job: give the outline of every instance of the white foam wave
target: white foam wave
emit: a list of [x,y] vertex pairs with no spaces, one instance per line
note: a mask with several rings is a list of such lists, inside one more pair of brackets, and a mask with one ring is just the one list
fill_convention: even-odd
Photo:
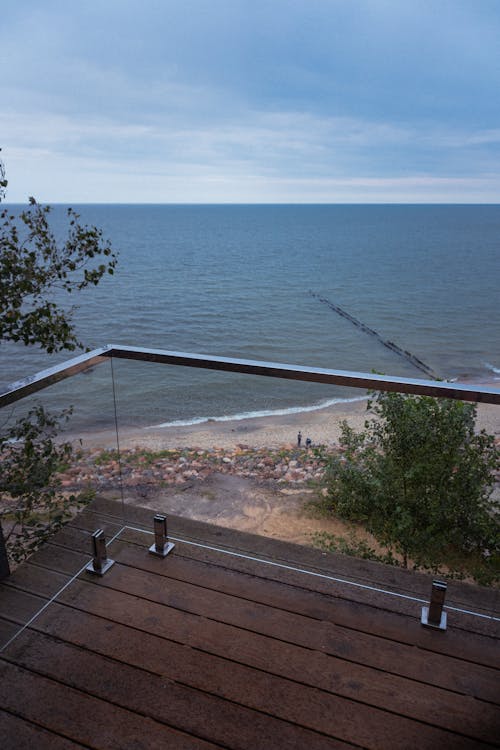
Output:
[[489,362],[485,362],[484,364],[486,368],[490,370],[494,373],[498,375],[500,375],[500,368],[496,367],[490,363]]
[[229,415],[206,417],[195,417],[191,419],[183,420],[176,420],[148,426],[143,429],[155,429],[171,427],[180,427],[197,425],[209,422],[217,422],[238,421],[255,418],[284,416],[309,412],[320,410],[337,404],[346,403],[352,403],[367,400],[366,396],[345,399],[337,398],[324,401],[314,405],[307,406],[293,407],[271,410],[265,410],[245,412]]

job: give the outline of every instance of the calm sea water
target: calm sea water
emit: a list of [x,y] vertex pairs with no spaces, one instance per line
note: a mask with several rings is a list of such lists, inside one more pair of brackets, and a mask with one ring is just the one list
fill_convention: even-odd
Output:
[[[499,273],[500,269],[500,206],[235,206],[87,205],[78,207],[83,219],[102,228],[120,254],[118,271],[97,287],[72,300],[80,306],[75,315],[78,333],[90,348],[113,342],[175,350],[364,371],[374,370],[397,376],[426,377],[415,368],[310,295],[310,291],[324,296],[394,343],[418,356],[443,378],[500,379]],[[141,425],[309,408],[333,399],[360,395],[338,389],[121,361],[114,364],[115,394],[121,423]],[[41,399],[49,404],[73,403],[76,424],[87,427],[111,425],[113,410],[110,367],[104,364],[89,375],[82,375],[45,391]],[[2,344],[0,348],[0,381],[4,385],[68,357],[62,354],[49,357],[33,349]],[[62,232],[64,208],[53,209],[53,225]]]

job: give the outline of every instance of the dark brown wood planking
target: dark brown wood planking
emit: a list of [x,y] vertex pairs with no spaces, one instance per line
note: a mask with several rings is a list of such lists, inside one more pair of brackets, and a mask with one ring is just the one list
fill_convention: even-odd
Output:
[[[166,560],[147,555],[152,539],[146,532],[123,528],[119,504],[95,503],[0,586],[0,635],[5,642],[32,617],[33,621],[0,654],[0,728],[4,750],[26,746],[114,748],[160,747],[291,748],[482,748],[498,746],[499,731],[497,623],[451,612],[447,633],[426,630],[419,624],[420,604],[388,596],[208,549],[215,546],[332,575],[349,573],[349,560],[181,519],[172,519],[168,527],[175,536],[207,545],[207,549],[180,542]],[[105,528],[109,538],[120,532],[109,552],[117,564],[102,578],[79,572],[89,559],[90,535],[96,527]],[[420,597],[428,579],[388,570],[387,585]],[[353,578],[384,582],[384,570],[353,561]],[[471,609],[481,603],[481,589],[461,586],[458,597]],[[129,517],[131,525],[150,527],[152,511],[132,508]]]

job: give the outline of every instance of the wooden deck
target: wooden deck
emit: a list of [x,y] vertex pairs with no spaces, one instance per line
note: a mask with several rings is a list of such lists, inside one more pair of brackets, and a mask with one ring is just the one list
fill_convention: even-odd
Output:
[[[450,611],[446,633],[421,627],[419,603],[252,560],[248,556],[262,557],[331,576],[344,576],[354,567],[356,576],[405,588],[414,596],[430,595],[425,578],[397,571],[176,518],[169,521],[170,535],[184,539],[165,560],[146,553],[153,539],[145,532],[123,527],[118,504],[100,501],[80,516],[0,586],[0,639],[3,644],[39,613],[0,653],[0,744],[1,750],[79,748],[129,750],[164,748],[324,749],[358,747],[385,750],[392,748],[482,748],[500,745],[498,622]],[[89,559],[90,533],[99,527],[117,536],[108,553],[117,562],[102,579],[80,571]],[[473,588],[460,587],[457,595],[470,610],[480,606]],[[130,525],[151,525],[151,512],[136,508]]]

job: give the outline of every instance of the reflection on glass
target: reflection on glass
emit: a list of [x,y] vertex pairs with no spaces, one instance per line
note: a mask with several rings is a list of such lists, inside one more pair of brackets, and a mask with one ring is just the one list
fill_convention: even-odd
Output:
[[[445,605],[492,615],[498,602],[497,591],[454,583],[460,578],[490,586],[496,557],[494,544],[483,552],[482,568],[470,569],[447,548],[442,558],[436,557],[444,525],[435,523],[437,505],[426,507],[430,497],[413,494],[416,510],[428,512],[429,525],[421,524],[412,536],[405,526],[406,540],[423,539],[417,546],[404,548],[392,533],[403,517],[390,521],[390,513],[398,508],[393,489],[400,467],[394,462],[381,471],[379,460],[386,447],[366,429],[365,421],[378,416],[367,412],[367,392],[318,384],[144,362],[115,359],[48,389],[34,399],[24,399],[7,415],[12,420],[27,413],[38,401],[51,408],[71,404],[75,408],[57,450],[68,440],[72,449],[57,458],[57,485],[69,513],[74,514],[94,498],[105,511],[107,540],[120,539],[133,528],[144,527],[154,543],[153,515],[178,516],[297,545],[279,560],[283,569],[306,570],[304,550],[315,550],[311,560],[327,559],[330,573],[323,578],[349,599],[349,586],[356,586],[370,597],[374,591],[391,597],[391,609],[410,601],[419,607],[430,597],[433,577],[446,578],[449,582]],[[418,461],[423,458],[424,473],[431,475],[432,461],[452,455],[449,439],[445,451],[426,451],[410,444],[420,434],[423,446],[435,445],[437,419],[413,413],[399,435],[408,471],[415,473]],[[498,432],[498,407],[484,405],[479,411],[479,426]],[[87,562],[91,554],[91,535],[96,531],[88,515],[78,522],[88,537]],[[346,512],[345,503],[356,496],[357,513]],[[451,458],[451,477],[462,477]],[[373,505],[385,497],[387,507]],[[387,401],[399,409],[398,399]],[[53,509],[46,509],[49,520]],[[467,444],[475,442],[470,434]]]
[[[1,483],[0,510],[6,556],[11,574],[0,587],[0,647],[16,635],[46,609],[58,594],[83,568],[91,553],[91,529],[80,528],[78,542],[64,526],[70,521],[85,526],[80,514],[102,492],[95,468],[96,447],[93,441],[102,424],[110,425],[114,419],[110,362],[107,361],[95,370],[83,373],[3,408],[0,413],[1,425],[0,439]],[[116,451],[116,437],[110,448]],[[48,579],[41,584],[40,579],[44,576]]]

